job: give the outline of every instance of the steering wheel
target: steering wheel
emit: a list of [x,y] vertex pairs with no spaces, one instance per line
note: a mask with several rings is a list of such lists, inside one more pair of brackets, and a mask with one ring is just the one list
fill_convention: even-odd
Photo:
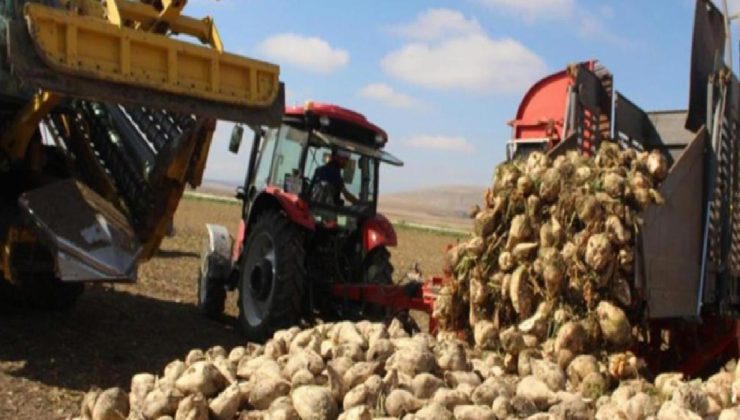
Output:
[[353,212],[362,214],[363,213],[367,213],[369,209],[370,205],[369,203],[365,202],[359,202],[350,206],[350,210]]

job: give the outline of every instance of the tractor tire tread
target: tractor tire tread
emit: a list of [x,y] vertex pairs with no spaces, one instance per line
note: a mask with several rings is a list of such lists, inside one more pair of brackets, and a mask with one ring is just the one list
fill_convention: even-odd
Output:
[[[268,335],[279,329],[294,326],[300,321],[304,305],[303,299],[305,294],[305,250],[303,242],[303,234],[298,226],[289,221],[282,212],[271,211],[261,215],[251,228],[250,233],[259,232],[265,229],[272,230],[275,250],[280,250],[276,256],[277,262],[276,266],[277,276],[275,293],[271,310],[261,327],[248,331],[249,339],[260,341],[267,339]],[[243,310],[240,302],[240,319]]]
[[198,304],[200,312],[206,317],[212,319],[219,319],[223,314],[225,306],[226,295],[226,291],[223,284],[213,279],[205,284],[205,295],[201,297],[201,289],[203,286],[203,274],[201,269],[199,269],[198,280]]
[[[392,285],[394,268],[390,260],[390,252],[384,247],[379,247],[372,250],[366,257],[363,268],[365,275],[364,280],[366,284],[385,285]],[[375,321],[382,321],[387,315],[387,308],[372,304],[363,304],[363,318]]]
[[[367,275],[366,282],[372,284],[389,285],[393,284],[393,276],[394,268],[390,260],[390,252],[384,247],[380,247],[371,251],[368,256],[366,262],[366,269]],[[374,273],[369,271],[374,268]]]

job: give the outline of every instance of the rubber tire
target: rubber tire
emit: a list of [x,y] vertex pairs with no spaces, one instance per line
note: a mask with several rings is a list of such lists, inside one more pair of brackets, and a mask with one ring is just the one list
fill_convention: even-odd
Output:
[[381,246],[372,250],[366,257],[364,263],[365,282],[370,284],[391,285],[393,284],[393,276],[394,268],[390,261],[391,256],[389,251],[385,247]]
[[[245,334],[250,341],[263,342],[277,330],[297,325],[300,321],[304,312],[304,298],[306,287],[304,234],[300,228],[289,220],[280,211],[267,211],[260,214],[249,230],[245,245],[239,284],[239,319]],[[251,293],[249,278],[257,261],[251,252],[259,252],[252,247],[253,241],[265,235],[271,239],[275,254],[274,275],[266,312],[258,322],[250,323],[245,312],[245,300]]]
[[219,279],[207,275],[208,271],[208,262],[205,256],[202,267],[198,271],[198,276],[197,301],[198,307],[201,313],[208,318],[213,319],[220,319],[224,312],[226,296],[225,284]]
[[[370,251],[366,257],[363,264],[364,282],[368,284],[385,285],[393,285],[393,276],[394,268],[390,260],[391,256],[389,251],[385,247],[381,246]],[[387,313],[387,309],[381,306],[369,304],[363,305],[363,317],[372,320],[379,321],[384,319]]]
[[77,300],[84,290],[84,284],[75,282],[63,282],[53,276],[48,278],[36,280],[20,286],[26,301],[32,308],[39,310],[53,312],[65,312],[71,310],[75,305]]
[[[40,271],[32,274],[28,273],[16,273],[16,282],[12,284],[0,275],[0,290],[2,297],[19,305],[35,310],[53,312],[64,312],[73,308],[84,291],[85,285],[79,282],[64,282],[55,276],[54,272],[50,270],[45,272]],[[43,254],[38,257],[42,259],[46,257],[51,258],[50,254]],[[42,253],[46,248],[40,247],[37,252]]]

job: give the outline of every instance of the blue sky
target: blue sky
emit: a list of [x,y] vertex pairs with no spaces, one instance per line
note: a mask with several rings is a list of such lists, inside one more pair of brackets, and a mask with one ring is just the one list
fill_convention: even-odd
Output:
[[[192,16],[214,16],[227,50],[280,64],[290,105],[310,100],[335,103],[359,111],[389,132],[390,141],[387,149],[407,162],[403,169],[387,167],[381,173],[382,189],[387,192],[443,185],[488,185],[493,167],[504,159],[505,145],[511,134],[506,122],[514,117],[517,107],[528,86],[546,74],[560,70],[569,63],[592,58],[599,59],[614,75],[616,88],[646,110],[686,108],[687,101],[690,45],[694,2],[690,0],[614,1],[576,0],[465,0],[453,1],[377,0],[373,1],[191,0],[186,13]],[[246,136],[238,157],[226,152],[231,125],[220,122],[206,170],[206,179],[242,181],[252,137]]]

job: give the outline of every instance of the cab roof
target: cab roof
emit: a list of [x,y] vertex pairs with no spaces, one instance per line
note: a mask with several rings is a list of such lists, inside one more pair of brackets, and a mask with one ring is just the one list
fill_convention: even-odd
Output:
[[290,117],[302,117],[310,115],[320,118],[325,116],[331,120],[336,120],[351,124],[363,129],[371,132],[377,136],[381,136],[386,142],[388,137],[386,132],[382,129],[368,120],[365,116],[359,113],[336,105],[309,101],[300,106],[288,106],[285,110],[285,116]]

